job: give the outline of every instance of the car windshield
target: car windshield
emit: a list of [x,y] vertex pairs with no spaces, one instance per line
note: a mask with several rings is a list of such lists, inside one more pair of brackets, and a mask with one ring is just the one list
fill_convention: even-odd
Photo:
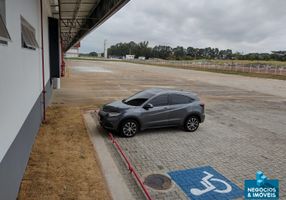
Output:
[[135,106],[140,106],[145,102],[151,97],[155,94],[146,91],[142,91],[138,93],[137,93],[134,95],[122,101],[124,103],[128,105]]

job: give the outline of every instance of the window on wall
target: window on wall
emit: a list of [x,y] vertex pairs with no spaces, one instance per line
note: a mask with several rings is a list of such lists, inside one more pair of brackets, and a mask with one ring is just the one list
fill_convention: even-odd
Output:
[[7,42],[11,40],[11,39],[6,26],[6,15],[5,4],[5,0],[0,0],[0,44],[7,44]]
[[22,16],[21,19],[21,29],[22,47],[25,48],[34,50],[39,47],[37,42],[36,39],[35,34],[35,30]]

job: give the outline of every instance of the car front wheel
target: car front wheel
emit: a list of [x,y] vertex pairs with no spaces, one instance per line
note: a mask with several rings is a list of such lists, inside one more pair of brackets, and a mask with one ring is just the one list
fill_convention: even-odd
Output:
[[127,137],[133,137],[138,131],[138,123],[134,120],[127,120],[123,122],[120,128],[120,132],[122,136]]
[[199,126],[199,118],[196,116],[190,116],[185,122],[185,130],[191,132],[193,132],[197,130]]

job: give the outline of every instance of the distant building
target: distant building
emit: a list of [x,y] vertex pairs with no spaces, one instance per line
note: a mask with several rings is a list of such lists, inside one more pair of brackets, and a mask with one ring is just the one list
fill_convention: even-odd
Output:
[[144,56],[139,56],[138,59],[141,60],[146,60],[146,57]]
[[69,58],[74,57],[79,57],[79,53],[80,43],[79,41],[77,44],[72,47],[65,53],[65,57]]
[[125,58],[127,60],[134,60],[135,59],[135,55],[126,55]]

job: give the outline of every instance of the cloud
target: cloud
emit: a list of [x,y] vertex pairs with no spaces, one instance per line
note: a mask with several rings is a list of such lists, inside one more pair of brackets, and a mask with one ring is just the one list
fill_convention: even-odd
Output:
[[108,44],[111,45],[119,42],[140,41],[149,41],[152,46],[160,44],[173,46],[182,45],[185,47],[191,46],[198,47],[217,47],[223,49],[229,48],[235,51],[246,52],[269,52],[272,50],[284,50],[286,42],[286,26],[284,25],[286,20],[286,0],[178,0],[174,1],[160,0],[131,0],[127,5],[98,28],[88,35],[82,42],[81,52],[88,52],[92,51],[103,52],[103,40],[108,39]]

